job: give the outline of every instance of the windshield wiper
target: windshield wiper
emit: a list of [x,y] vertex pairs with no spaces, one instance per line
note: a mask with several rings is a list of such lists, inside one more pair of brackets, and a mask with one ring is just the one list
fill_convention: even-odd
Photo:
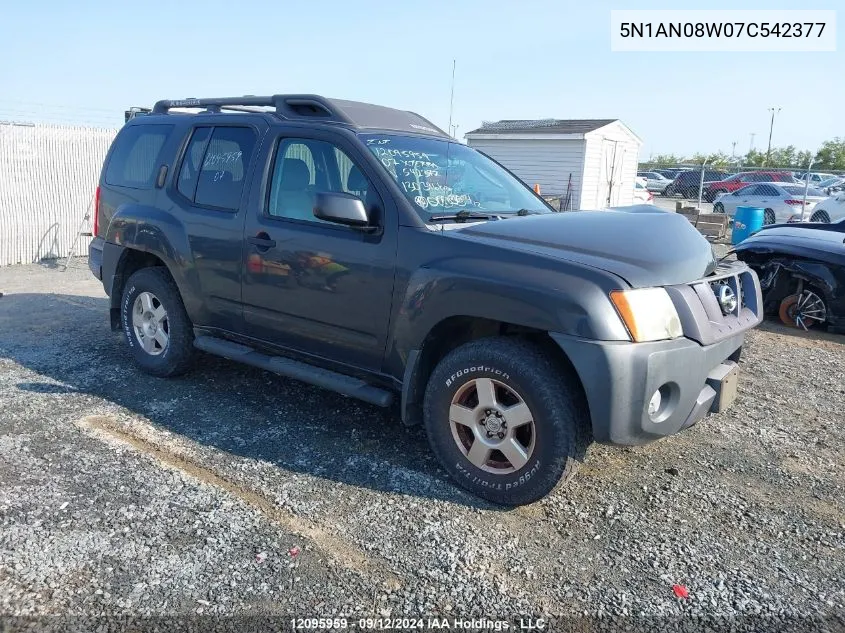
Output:
[[427,220],[430,222],[437,222],[449,220],[453,220],[459,223],[465,222],[470,219],[480,219],[491,220],[498,219],[498,215],[490,213],[482,213],[466,210],[462,210],[452,214],[445,214],[431,217]]

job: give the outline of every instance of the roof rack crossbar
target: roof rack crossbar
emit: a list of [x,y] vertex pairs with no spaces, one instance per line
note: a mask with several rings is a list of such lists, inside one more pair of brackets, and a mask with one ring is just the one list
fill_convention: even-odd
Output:
[[260,110],[252,110],[247,108],[268,107],[274,108],[276,114],[284,118],[302,118],[308,116],[316,116],[331,120],[350,124],[354,122],[343,112],[326,99],[317,95],[308,94],[284,95],[277,94],[270,96],[252,96],[217,98],[190,98],[178,100],[161,100],[156,103],[151,111],[155,114],[164,114],[175,108],[203,108],[211,112],[218,112],[222,109],[251,112]]

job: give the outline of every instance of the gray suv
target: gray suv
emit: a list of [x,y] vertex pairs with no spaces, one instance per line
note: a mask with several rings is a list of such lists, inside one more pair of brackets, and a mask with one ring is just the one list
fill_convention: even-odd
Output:
[[736,394],[738,361],[745,331],[759,323],[762,313],[758,279],[743,263],[717,264],[708,243],[682,215],[616,212],[557,213],[499,163],[458,142],[417,113],[311,95],[158,101],[150,112],[135,110],[105,158],[96,198],[95,236],[90,248],[90,267],[109,295],[112,328],[122,330],[129,355],[145,371],[164,378],[188,371],[198,351],[214,354],[385,407],[393,406],[404,425],[423,423],[433,450],[445,470],[464,488],[494,502],[512,505],[536,501],[572,475],[591,441],[622,445],[640,444],[671,435],[730,405]]

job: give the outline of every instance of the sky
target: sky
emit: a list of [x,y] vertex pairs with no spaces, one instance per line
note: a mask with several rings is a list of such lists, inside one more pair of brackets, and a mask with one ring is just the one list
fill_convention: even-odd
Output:
[[[840,10],[836,53],[638,53],[610,51],[610,9],[654,9],[679,8],[676,2],[532,1],[471,0],[390,2],[324,0],[320,2],[180,0],[165,4],[95,0],[6,2],[0,14],[0,119],[119,126],[129,105],[151,106],[157,99],[285,93],[314,93],[417,111],[444,129],[449,125],[452,64],[456,63],[452,120],[459,138],[485,121],[540,118],[619,118],[644,140],[640,160],[656,154],[731,151],[735,141],[737,155],[749,150],[752,132],[756,149],[766,149],[771,107],[781,107],[774,124],[773,146],[795,145],[799,149],[815,149],[825,140],[845,135],[845,39],[842,35],[845,18]],[[732,9],[797,9],[795,0],[758,2],[710,0],[683,8]],[[837,9],[841,1],[815,0],[811,9]]]

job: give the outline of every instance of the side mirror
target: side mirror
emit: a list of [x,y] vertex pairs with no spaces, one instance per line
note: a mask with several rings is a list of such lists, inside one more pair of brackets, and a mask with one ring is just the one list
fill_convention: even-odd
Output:
[[317,192],[315,196],[315,204],[313,210],[314,215],[319,219],[326,221],[349,226],[362,228],[368,226],[369,220],[364,204],[361,199],[354,195],[340,192]]

